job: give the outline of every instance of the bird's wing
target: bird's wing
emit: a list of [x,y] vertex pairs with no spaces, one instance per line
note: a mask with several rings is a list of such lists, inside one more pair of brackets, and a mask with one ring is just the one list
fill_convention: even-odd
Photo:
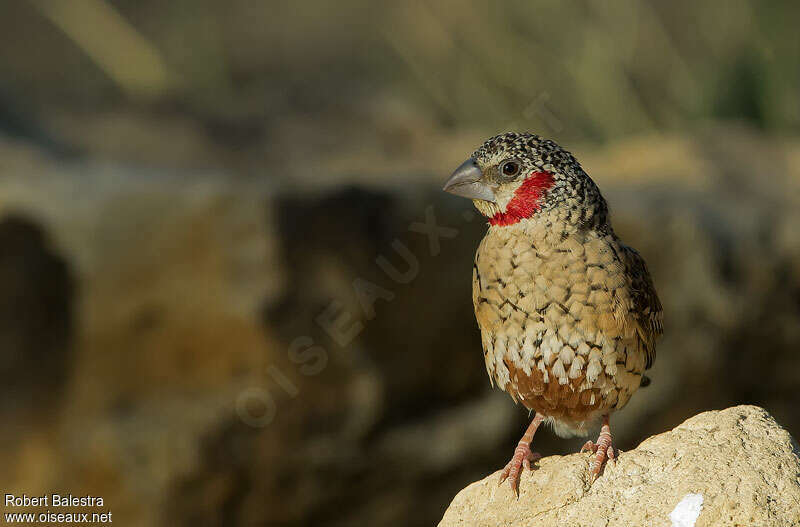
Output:
[[477,313],[481,298],[482,291],[479,271],[477,263],[473,263],[473,269],[472,292],[473,305]]
[[654,363],[656,354],[655,341],[663,332],[663,310],[644,259],[632,248],[620,243],[623,263],[625,265],[630,305],[629,312],[633,319],[637,333],[643,345],[646,355],[646,363],[645,368],[649,369]]

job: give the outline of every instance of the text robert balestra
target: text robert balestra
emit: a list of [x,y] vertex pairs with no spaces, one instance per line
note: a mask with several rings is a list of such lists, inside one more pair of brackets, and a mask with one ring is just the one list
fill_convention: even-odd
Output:
[[101,507],[105,504],[103,498],[98,496],[75,496],[71,494],[62,495],[53,493],[53,494],[37,496],[30,496],[26,494],[19,496],[12,494],[5,494],[4,502],[6,507],[26,507],[30,506],[35,507],[45,506],[50,507]]

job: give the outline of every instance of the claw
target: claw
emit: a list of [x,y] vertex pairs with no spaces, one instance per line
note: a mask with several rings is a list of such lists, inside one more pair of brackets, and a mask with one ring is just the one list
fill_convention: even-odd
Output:
[[594,483],[602,471],[607,459],[613,460],[616,463],[617,456],[613,447],[608,415],[603,417],[603,424],[597,442],[587,441],[581,449],[581,452],[589,451],[596,455],[590,464],[590,484]]
[[504,468],[501,473],[498,486],[508,479],[512,491],[519,497],[519,481],[521,474],[523,468],[532,471],[531,464],[542,458],[541,454],[531,451],[529,445],[520,441],[512,458]]

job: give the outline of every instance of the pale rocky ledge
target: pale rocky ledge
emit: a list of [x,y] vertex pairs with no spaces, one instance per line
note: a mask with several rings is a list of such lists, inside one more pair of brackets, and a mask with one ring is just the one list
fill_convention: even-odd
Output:
[[458,493],[444,515],[439,527],[494,526],[673,526],[677,527],[732,526],[800,526],[800,450],[796,441],[763,409],[753,406],[737,406],[726,410],[705,412],[689,419],[671,431],[647,439],[634,450],[621,452],[617,464],[609,463],[600,477],[591,488],[586,480],[590,454],[546,457],[538,462],[534,471],[524,473],[520,482],[520,497],[516,498],[507,484],[498,487],[498,473],[471,484]]

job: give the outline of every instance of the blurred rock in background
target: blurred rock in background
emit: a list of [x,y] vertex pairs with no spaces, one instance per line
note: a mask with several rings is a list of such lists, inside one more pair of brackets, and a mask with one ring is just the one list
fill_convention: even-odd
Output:
[[[617,232],[646,257],[664,305],[666,332],[647,386],[617,418],[617,437],[624,450],[700,411],[745,403],[763,406],[796,437],[800,430],[800,355],[800,143],[795,3],[720,2],[659,4],[637,0],[604,9],[519,1],[499,7],[479,2],[381,6],[367,2],[307,3],[301,8],[268,2],[32,1],[0,5],[0,286],[0,371],[3,389],[0,461],[5,492],[36,494],[55,491],[99,495],[125,525],[429,525],[437,521],[457,490],[505,464],[529,416],[488,385],[470,298],[471,262],[485,226],[468,204],[439,192],[443,180],[485,137],[508,128],[530,129],[557,140],[575,153],[609,200]],[[543,433],[536,443],[544,455],[572,452],[581,445]]]

